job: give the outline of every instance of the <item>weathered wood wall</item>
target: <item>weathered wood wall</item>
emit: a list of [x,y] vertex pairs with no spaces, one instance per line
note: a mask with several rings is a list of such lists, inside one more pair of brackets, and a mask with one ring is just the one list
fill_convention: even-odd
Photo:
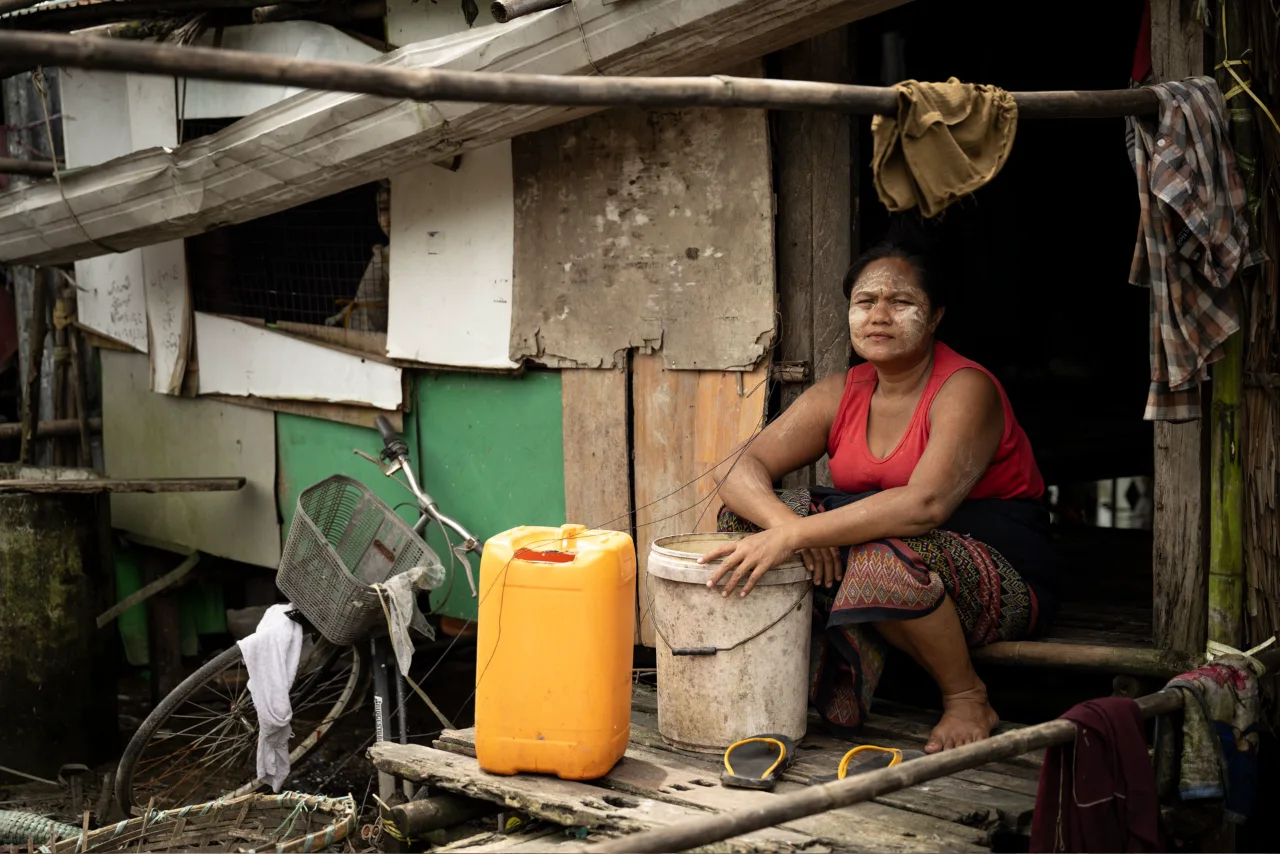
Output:
[[[808,369],[806,382],[782,381],[781,407],[789,406],[814,381],[848,369],[850,350],[846,303],[841,284],[855,250],[855,201],[857,197],[853,149],[857,137],[855,119],[842,113],[810,111],[774,113],[774,160],[777,200],[777,247],[781,321],[778,358],[785,363],[801,363]],[[850,28],[840,28],[790,47],[776,55],[775,77],[841,83],[853,82]],[[826,458],[785,477],[783,486],[831,485]]]
[[[631,108],[610,111],[516,138],[512,145],[516,211],[514,278],[510,357],[516,361],[527,358],[552,367],[613,368],[627,351],[660,352],[668,368],[695,370],[748,370],[770,350],[775,338],[773,211],[767,124],[763,110],[646,110]],[[733,73],[759,77],[760,62]]]
[[762,425],[768,398],[769,360],[750,372],[667,370],[660,355],[635,355],[632,368],[636,534],[639,575],[639,627],[642,643],[653,646],[655,639],[645,571],[649,549],[657,538],[685,533],[715,531],[720,504],[712,474],[716,467],[740,450]]
[[[1155,428],[1155,510],[1153,523],[1154,641],[1161,648],[1199,653],[1205,648],[1207,612],[1207,571],[1206,558],[1207,504],[1205,471],[1207,456],[1205,422],[1196,421],[1183,424],[1156,423]],[[1151,0],[1153,72],[1157,80],[1176,80],[1204,73],[1204,40],[1202,28],[1184,10],[1182,0]]]

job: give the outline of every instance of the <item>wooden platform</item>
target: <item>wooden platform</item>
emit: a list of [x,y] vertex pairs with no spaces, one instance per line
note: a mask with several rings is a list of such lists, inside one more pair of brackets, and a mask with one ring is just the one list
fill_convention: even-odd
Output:
[[[502,804],[540,821],[517,834],[483,834],[436,851],[506,851],[579,850],[597,840],[670,824],[701,814],[748,809],[777,795],[721,787],[721,757],[674,750],[663,743],[658,733],[654,689],[639,684],[634,693],[631,745],[624,759],[602,780],[580,783],[533,775],[502,777],[484,773],[474,759],[474,730],[445,731],[432,747],[378,742],[369,753],[378,768],[445,791]],[[866,850],[882,852],[987,851],[999,834],[1027,835],[1034,805],[1040,759],[1039,754],[950,776],[855,806],[818,815],[728,841],[716,850],[775,852],[841,850]],[[938,716],[879,701],[859,740],[849,743],[813,733],[799,745],[799,757],[775,792],[783,793],[811,783],[813,777],[833,774],[843,753],[859,742],[920,750]],[[1005,724],[997,732],[1017,727]]]

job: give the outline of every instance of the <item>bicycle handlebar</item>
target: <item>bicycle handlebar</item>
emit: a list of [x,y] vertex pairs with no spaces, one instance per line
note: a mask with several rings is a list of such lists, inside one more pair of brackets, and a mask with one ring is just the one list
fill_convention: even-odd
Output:
[[389,461],[408,456],[408,447],[403,438],[397,433],[389,422],[384,416],[379,414],[375,418],[375,424],[383,440],[384,449],[381,455],[384,460]]
[[384,446],[381,456],[385,462],[399,462],[399,470],[403,472],[409,489],[415,496],[423,514],[423,519],[432,518],[444,526],[451,529],[465,540],[464,549],[478,555],[482,554],[482,545],[479,540],[459,523],[441,512],[433,498],[420,487],[414,474],[408,455],[407,443],[384,416],[379,414],[375,418],[375,424],[382,438]]

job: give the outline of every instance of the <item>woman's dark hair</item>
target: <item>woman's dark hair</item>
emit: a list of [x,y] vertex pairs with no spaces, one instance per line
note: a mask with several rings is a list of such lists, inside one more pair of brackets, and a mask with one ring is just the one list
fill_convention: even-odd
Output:
[[935,277],[930,257],[938,239],[936,234],[930,232],[925,224],[909,216],[895,216],[883,241],[877,244],[858,257],[845,275],[843,289],[846,298],[850,297],[854,285],[866,268],[874,262],[887,259],[896,259],[909,263],[916,273],[918,284],[929,300],[931,312],[946,307],[946,295],[941,278]]

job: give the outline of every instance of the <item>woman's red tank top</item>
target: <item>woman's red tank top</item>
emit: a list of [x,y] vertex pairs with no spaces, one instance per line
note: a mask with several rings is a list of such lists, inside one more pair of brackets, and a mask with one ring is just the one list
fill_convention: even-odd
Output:
[[840,491],[853,494],[905,486],[922,456],[929,438],[929,414],[932,403],[945,382],[957,371],[968,368],[981,371],[994,382],[1000,394],[1004,415],[1004,433],[988,469],[967,498],[1029,499],[1038,500],[1044,495],[1044,482],[1034,458],[1029,440],[1017,421],[1004,389],[990,371],[958,354],[941,342],[936,342],[932,370],[909,425],[898,445],[883,459],[875,458],[867,443],[867,424],[871,399],[877,384],[877,376],[873,365],[866,363],[854,367],[848,372],[846,386],[828,439],[828,451],[833,486]]

